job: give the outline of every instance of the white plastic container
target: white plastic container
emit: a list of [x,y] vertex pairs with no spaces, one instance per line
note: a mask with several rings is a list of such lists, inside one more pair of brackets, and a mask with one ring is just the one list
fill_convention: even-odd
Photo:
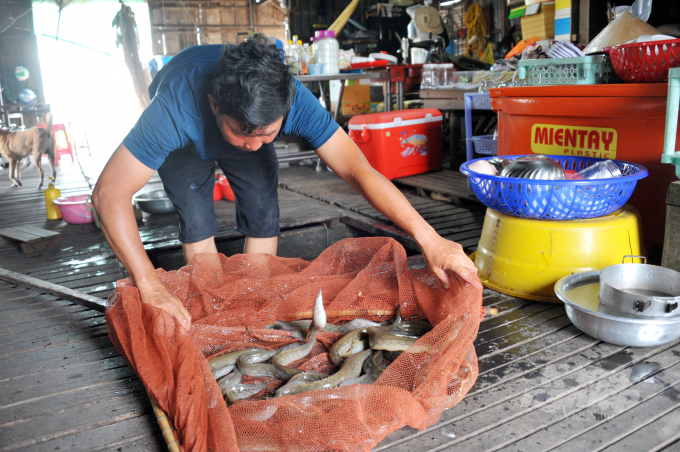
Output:
[[436,64],[424,64],[421,79],[421,89],[432,89],[436,87],[435,80],[435,70]]
[[323,74],[336,74],[340,72],[339,61],[339,46],[338,42],[335,38],[335,32],[332,30],[322,30],[320,31],[316,31],[313,47],[313,51],[315,63],[323,64]]

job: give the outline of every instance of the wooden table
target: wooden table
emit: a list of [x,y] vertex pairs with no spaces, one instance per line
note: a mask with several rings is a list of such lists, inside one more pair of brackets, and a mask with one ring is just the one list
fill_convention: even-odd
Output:
[[435,108],[440,110],[449,112],[449,127],[451,132],[449,149],[451,169],[456,169],[465,161],[464,156],[464,149],[460,147],[460,121],[463,116],[464,106],[464,93],[470,93],[477,92],[476,88],[472,89],[421,89],[419,97],[422,99],[424,108]]

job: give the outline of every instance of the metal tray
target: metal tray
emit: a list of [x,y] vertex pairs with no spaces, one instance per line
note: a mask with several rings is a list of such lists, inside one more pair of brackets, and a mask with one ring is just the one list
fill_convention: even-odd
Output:
[[564,302],[567,315],[573,324],[583,332],[593,337],[613,344],[638,347],[646,347],[662,345],[674,341],[680,337],[680,315],[675,318],[642,316],[631,314],[623,314],[615,315],[599,302],[597,295],[599,290],[600,280],[600,271],[590,271],[577,273],[563,277],[555,285],[555,294]]

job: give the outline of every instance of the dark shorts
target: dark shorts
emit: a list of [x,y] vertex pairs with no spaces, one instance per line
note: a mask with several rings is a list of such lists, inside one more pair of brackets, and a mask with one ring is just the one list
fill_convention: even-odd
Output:
[[[240,151],[218,159],[217,163],[227,177],[236,197],[236,230],[249,237],[262,238],[275,237],[279,235],[279,212],[277,188],[278,182],[278,163],[273,144],[263,146],[257,151]],[[179,221],[179,238],[182,243],[194,243],[214,236],[217,231],[217,224],[214,208],[213,192],[214,186],[215,160],[203,160],[186,147],[170,153],[158,171],[166,192],[176,208]]]

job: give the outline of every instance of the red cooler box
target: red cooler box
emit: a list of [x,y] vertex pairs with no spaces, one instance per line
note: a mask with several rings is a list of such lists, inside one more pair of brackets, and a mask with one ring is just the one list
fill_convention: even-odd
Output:
[[362,151],[373,168],[390,180],[401,177],[432,171],[439,171],[442,167],[442,114],[438,109],[413,109],[353,116],[349,122],[349,135]]

